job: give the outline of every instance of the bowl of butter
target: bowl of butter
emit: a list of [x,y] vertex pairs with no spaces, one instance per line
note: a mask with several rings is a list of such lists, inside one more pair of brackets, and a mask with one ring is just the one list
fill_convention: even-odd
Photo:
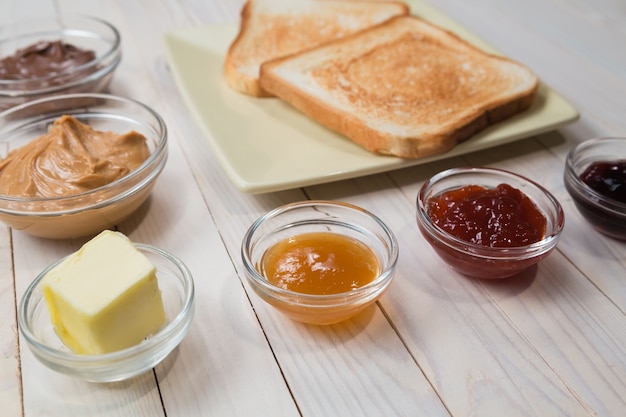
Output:
[[77,251],[47,267],[34,280],[26,290],[19,304],[18,322],[21,333],[33,354],[41,363],[58,372],[92,382],[110,382],[128,379],[150,370],[170,354],[184,338],[192,322],[194,314],[194,283],[191,273],[182,261],[173,255],[153,246],[133,242],[121,232],[105,230],[86,243]]

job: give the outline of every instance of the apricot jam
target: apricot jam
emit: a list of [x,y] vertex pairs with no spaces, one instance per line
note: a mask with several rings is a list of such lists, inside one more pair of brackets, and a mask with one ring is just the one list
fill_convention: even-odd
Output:
[[349,291],[365,285],[371,282],[377,277],[379,270],[377,257],[369,247],[356,239],[330,232],[312,232],[293,236],[278,242],[266,251],[261,261],[261,272],[271,283],[281,288],[300,293],[315,295],[335,294]]
[[488,188],[477,185],[470,185],[446,191],[428,200],[427,211],[429,216],[437,226],[458,238],[471,243],[491,247],[516,247],[528,245],[541,240],[545,235],[547,224],[546,218],[539,210],[529,197],[519,190],[507,184],[501,184],[494,188]]
[[601,161],[590,164],[580,176],[581,181],[597,192],[607,197],[626,204],[626,160],[618,160],[616,161]]

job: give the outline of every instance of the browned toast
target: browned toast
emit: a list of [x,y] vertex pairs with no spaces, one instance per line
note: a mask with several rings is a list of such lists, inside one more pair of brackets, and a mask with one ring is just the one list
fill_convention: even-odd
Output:
[[261,97],[271,95],[261,89],[258,81],[260,67],[263,62],[316,46],[377,24],[394,16],[409,14],[409,7],[401,2],[352,1],[342,0],[248,0],[242,10],[239,34],[230,46],[225,59],[225,75],[228,85],[233,89],[248,95]]
[[404,16],[391,19],[373,27],[313,49],[270,61],[262,65],[260,82],[263,89],[279,97],[322,124],[346,136],[370,151],[407,158],[416,158],[445,152],[486,127],[525,110],[531,105],[539,83],[537,76],[528,68],[510,59],[486,53],[451,33],[415,16]]

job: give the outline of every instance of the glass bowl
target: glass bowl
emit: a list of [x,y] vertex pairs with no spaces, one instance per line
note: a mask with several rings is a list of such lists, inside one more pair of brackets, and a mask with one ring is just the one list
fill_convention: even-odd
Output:
[[[265,301],[292,319],[305,323],[323,325],[343,321],[355,315],[377,300],[385,291],[394,277],[398,254],[398,244],[392,231],[376,216],[361,208],[347,203],[317,200],[292,203],[282,206],[267,213],[254,222],[244,236],[241,251],[247,281],[255,292]],[[268,249],[278,242],[290,237],[312,232],[331,232],[359,240],[373,251],[379,264],[378,275],[372,282],[346,292],[324,295],[316,295],[297,292],[281,288],[268,281],[261,271],[262,257]]]
[[63,261],[59,260],[42,271],[28,287],[19,304],[18,317],[19,328],[28,346],[38,360],[51,369],[84,380],[96,382],[110,382],[124,380],[143,373],[160,363],[182,340],[190,327],[194,314],[194,283],[191,273],[180,259],[156,247],[137,243],[135,245],[157,269],[157,278],[166,314],[166,324],[155,334],[132,347],[114,352],[97,355],[84,355],[74,353],[65,346],[55,333],[42,292],[40,282],[50,270]]
[[69,14],[61,14],[15,21],[0,27],[0,59],[10,56],[19,50],[41,41],[62,41],[95,53],[96,58],[85,64],[69,68],[56,74],[25,80],[0,79],[0,110],[4,110],[13,106],[33,100],[60,94],[79,93],[100,93],[106,90],[121,59],[121,38],[115,27],[99,18]]
[[[501,169],[474,167],[454,168],[440,172],[424,183],[417,196],[417,224],[422,234],[438,255],[452,268],[465,275],[482,279],[494,279],[510,277],[525,270],[550,254],[557,244],[564,225],[564,214],[560,204],[553,195],[540,185],[522,176]],[[446,191],[469,185],[477,185],[489,188],[494,188],[503,183],[512,186],[528,196],[547,220],[545,236],[540,241],[527,245],[511,247],[494,247],[468,242],[452,235],[434,223],[428,212],[428,200]]]
[[100,94],[71,94],[37,100],[14,107],[0,114],[0,162],[13,149],[20,147],[47,132],[50,125],[62,115],[70,115],[98,130],[125,133],[134,130],[146,136],[151,154],[139,167],[127,175],[113,182],[89,191],[67,196],[48,198],[29,198],[0,195],[0,221],[15,229],[35,236],[58,239],[80,237],[98,233],[119,223],[137,209],[148,197],[167,160],[167,130],[164,121],[156,112],[145,105],[130,99]]
[[[626,164],[626,137],[607,137],[591,139],[581,143],[571,150],[566,159],[564,173],[564,183],[577,208],[582,215],[595,229],[604,234],[620,240],[626,240],[626,203],[611,198],[593,189],[582,180],[581,176],[591,163],[620,161]],[[624,186],[624,173],[622,169],[622,191]]]

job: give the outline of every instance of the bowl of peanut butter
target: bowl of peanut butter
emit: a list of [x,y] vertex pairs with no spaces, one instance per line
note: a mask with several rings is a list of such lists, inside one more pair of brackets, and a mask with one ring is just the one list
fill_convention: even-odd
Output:
[[22,104],[0,113],[0,220],[14,229],[36,236],[55,239],[63,239],[94,235],[123,221],[142,205],[148,197],[167,160],[167,128],[161,116],[144,104],[130,99],[103,94],[69,94],[37,100]]
[[17,19],[6,25],[0,27],[0,110],[4,110],[18,104],[59,94],[80,93],[101,93],[106,91],[112,79],[114,72],[121,60],[121,37],[116,28],[107,22],[95,17],[67,14],[57,15],[26,19]]

